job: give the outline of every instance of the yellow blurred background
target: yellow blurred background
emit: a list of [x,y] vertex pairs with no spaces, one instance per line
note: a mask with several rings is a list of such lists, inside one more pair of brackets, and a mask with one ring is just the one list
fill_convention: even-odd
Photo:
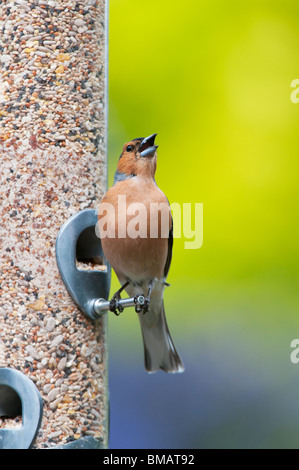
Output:
[[[169,376],[161,372],[149,377],[143,369],[143,351],[137,315],[127,310],[119,318],[109,315],[109,334],[111,413],[111,447],[132,448],[299,447],[299,366],[290,362],[291,340],[299,337],[298,248],[298,143],[299,105],[291,102],[291,81],[299,77],[299,3],[295,0],[224,1],[218,0],[162,1],[110,0],[109,77],[109,187],[113,181],[113,176],[123,144],[131,139],[157,133],[158,155],[157,183],[172,203],[203,203],[204,212],[203,245],[199,250],[184,250],[184,240],[175,240],[172,264],[168,280],[171,284],[165,295],[166,312],[174,341],[184,359],[186,371],[183,375]],[[113,275],[111,294],[118,288],[118,282]]]

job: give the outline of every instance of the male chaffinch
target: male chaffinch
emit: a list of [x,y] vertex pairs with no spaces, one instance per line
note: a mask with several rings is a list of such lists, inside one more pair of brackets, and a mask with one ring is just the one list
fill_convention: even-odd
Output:
[[[154,372],[159,369],[173,373],[184,371],[184,366],[175,348],[168,329],[164,310],[163,295],[172,255],[173,237],[171,212],[167,198],[157,185],[154,178],[157,164],[157,147],[155,143],[156,133],[146,138],[137,138],[124,145],[118,164],[114,179],[114,184],[103,197],[99,209],[99,223],[101,240],[103,251],[107,260],[116,273],[122,287],[115,293],[110,303],[110,309],[116,313],[116,300],[120,299],[120,293],[125,289],[129,296],[137,298],[142,293],[146,299],[144,307],[136,311],[139,317],[144,345],[145,367],[148,372]],[[152,208],[159,208],[158,217],[154,221]],[[165,233],[165,219],[168,227]]]

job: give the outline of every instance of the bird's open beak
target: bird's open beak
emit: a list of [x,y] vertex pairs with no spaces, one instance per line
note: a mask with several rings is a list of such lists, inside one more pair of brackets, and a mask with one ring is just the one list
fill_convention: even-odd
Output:
[[145,138],[141,143],[139,147],[140,156],[143,157],[152,157],[155,155],[156,149],[159,147],[156,145],[154,145],[156,136],[158,134],[154,134],[150,136]]

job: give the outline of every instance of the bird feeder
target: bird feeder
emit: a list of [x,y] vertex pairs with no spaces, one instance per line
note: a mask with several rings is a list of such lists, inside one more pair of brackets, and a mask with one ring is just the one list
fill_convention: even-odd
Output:
[[93,319],[84,313],[70,295],[59,272],[56,257],[56,239],[61,228],[77,213],[84,213],[82,231],[69,233],[70,258],[64,260],[75,271],[79,283],[83,273],[88,276],[89,271],[99,280],[100,290],[94,295],[107,298],[110,284],[109,270],[101,253],[100,242],[92,253],[87,247],[95,247],[94,231],[96,222],[96,210],[106,187],[107,117],[107,52],[108,6],[105,0],[12,0],[1,2],[0,9],[0,221],[0,448],[107,448],[108,423],[106,321],[104,316]]

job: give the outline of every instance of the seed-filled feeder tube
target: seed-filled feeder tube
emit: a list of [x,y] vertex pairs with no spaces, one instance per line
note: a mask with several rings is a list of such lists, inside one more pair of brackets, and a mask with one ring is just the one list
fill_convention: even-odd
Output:
[[[81,312],[68,294],[58,270],[55,255],[55,241],[61,226],[75,213],[87,209],[96,209],[106,188],[107,104],[107,2],[103,0],[5,0],[0,3],[0,176],[0,368],[15,369],[31,380],[42,397],[43,407],[42,420],[33,447],[44,448],[61,446],[94,447],[107,447],[106,331],[106,317],[93,322]],[[14,428],[22,425],[22,411],[18,416],[0,416],[0,432],[15,420]],[[0,411],[1,407],[1,384],[0,380]]]

